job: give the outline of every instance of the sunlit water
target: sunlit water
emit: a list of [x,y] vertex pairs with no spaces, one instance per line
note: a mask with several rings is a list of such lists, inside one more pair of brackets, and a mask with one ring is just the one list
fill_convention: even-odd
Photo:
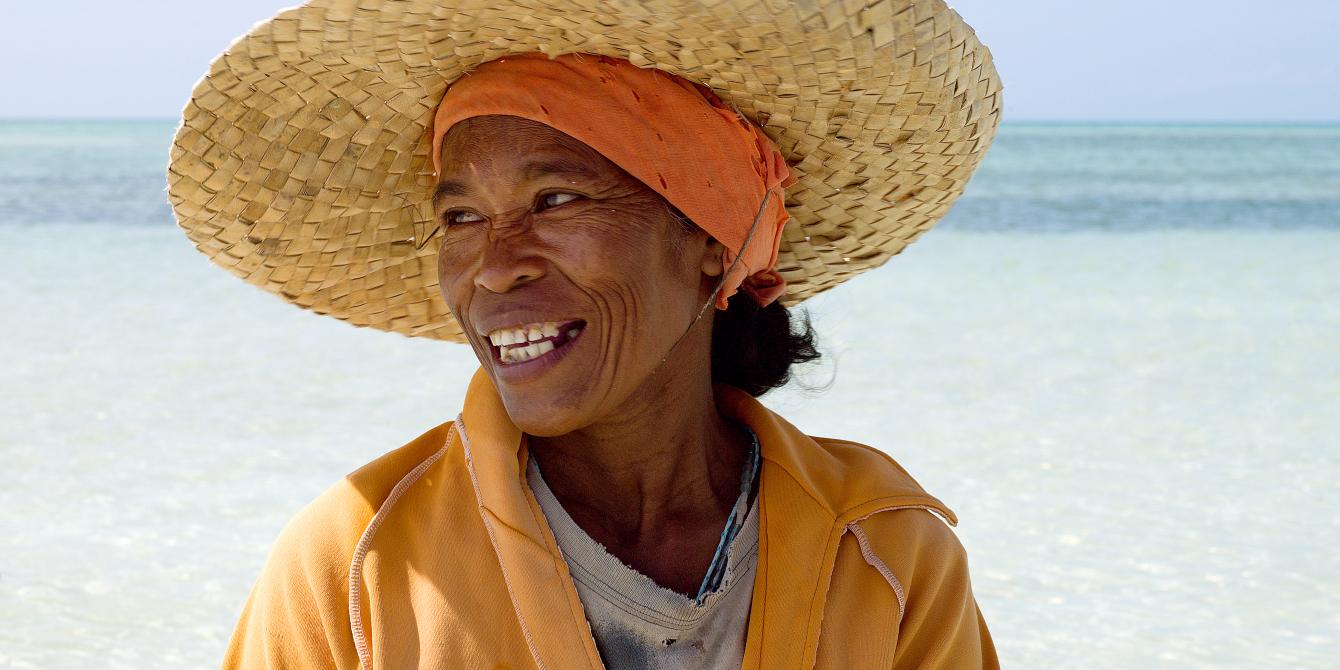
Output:
[[[764,400],[810,433],[856,439],[885,449],[959,513],[977,595],[1007,668],[1331,668],[1340,656],[1340,581],[1335,563],[1340,531],[1340,128],[1009,127],[949,220],[886,266],[809,302],[828,359],[801,379],[826,391],[786,389]],[[171,124],[0,124],[0,357],[0,511],[0,668],[170,668],[215,666],[272,539],[295,510],[345,473],[456,414],[475,362],[467,348],[358,329],[293,308],[209,265],[171,224],[160,180]]]

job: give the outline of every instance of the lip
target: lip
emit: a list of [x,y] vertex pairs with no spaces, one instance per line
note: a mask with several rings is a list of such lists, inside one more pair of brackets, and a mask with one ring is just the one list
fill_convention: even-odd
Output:
[[491,344],[485,335],[485,341],[491,353],[491,361],[499,380],[514,384],[531,380],[553,367],[570,353],[583,339],[588,323],[583,320],[576,319],[584,324],[576,336],[569,339],[562,345],[535,358],[523,362],[504,364],[501,360],[501,346]]
[[555,318],[552,314],[547,315],[536,311],[524,310],[526,311],[509,311],[491,316],[478,322],[476,326],[476,333],[487,340],[489,334],[499,329],[517,327],[532,323],[542,323],[546,322],[565,323],[580,321],[586,323],[585,319],[574,316],[568,316]]

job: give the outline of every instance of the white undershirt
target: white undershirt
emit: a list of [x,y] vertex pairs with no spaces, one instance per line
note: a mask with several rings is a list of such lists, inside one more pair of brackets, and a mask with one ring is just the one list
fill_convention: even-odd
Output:
[[758,549],[758,521],[752,502],[743,525],[727,549],[727,568],[719,589],[707,595],[700,607],[690,597],[662,587],[607,552],[572,520],[543,480],[534,457],[529,459],[526,478],[548,521],[573,578],[588,621],[606,667],[611,670],[638,669],[738,669],[742,662]]

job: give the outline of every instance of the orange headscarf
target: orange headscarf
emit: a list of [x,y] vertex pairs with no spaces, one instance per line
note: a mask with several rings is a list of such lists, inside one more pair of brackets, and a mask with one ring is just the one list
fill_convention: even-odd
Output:
[[709,89],[660,70],[639,68],[622,59],[586,54],[570,54],[551,59],[539,52],[504,57],[481,65],[452,84],[439,105],[434,118],[432,154],[435,174],[439,174],[442,137],[453,124],[467,118],[488,115],[511,115],[543,123],[585,143],[662,196],[727,248],[722,257],[727,272],[715,306],[725,310],[728,298],[741,288],[763,307],[782,295],[786,283],[775,269],[782,230],[787,218],[782,189],[795,181],[778,147],[755,125],[717,98]]

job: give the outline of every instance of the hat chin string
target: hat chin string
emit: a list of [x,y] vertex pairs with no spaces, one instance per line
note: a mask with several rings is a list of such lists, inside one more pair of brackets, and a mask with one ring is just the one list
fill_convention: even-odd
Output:
[[682,343],[706,312],[715,302],[731,272],[740,261],[752,238],[773,194],[773,189],[768,189],[759,207],[745,239],[730,265],[723,270],[721,277],[712,293],[708,297],[683,332],[669,348],[649,374],[649,378],[655,375],[666,362],[675,349]]

